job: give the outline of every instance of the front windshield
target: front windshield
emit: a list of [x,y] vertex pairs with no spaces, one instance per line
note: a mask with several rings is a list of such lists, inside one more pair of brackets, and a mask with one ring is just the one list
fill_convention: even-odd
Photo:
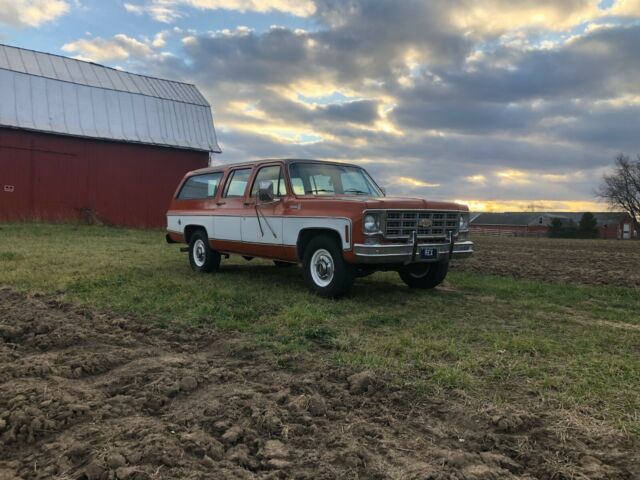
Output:
[[324,163],[292,163],[289,169],[291,184],[295,195],[311,195],[324,196],[347,195],[362,195],[380,197],[382,193],[365,171],[358,167]]

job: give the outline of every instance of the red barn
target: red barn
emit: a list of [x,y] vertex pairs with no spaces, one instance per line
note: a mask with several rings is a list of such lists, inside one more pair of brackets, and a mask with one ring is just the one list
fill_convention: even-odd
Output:
[[219,152],[210,106],[194,85],[143,76],[69,58],[0,45],[0,220],[39,219],[53,221],[91,219],[114,225],[142,227],[162,227],[165,222],[164,216],[171,197],[179,181],[187,171],[208,166],[210,154]]

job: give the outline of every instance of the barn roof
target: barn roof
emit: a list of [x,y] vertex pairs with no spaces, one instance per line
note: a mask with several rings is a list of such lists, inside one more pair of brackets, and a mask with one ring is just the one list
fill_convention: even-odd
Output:
[[220,152],[214,127],[210,105],[194,85],[139,75],[71,58],[33,51],[0,44],[0,126],[27,129],[60,134],[174,147],[216,152]]
[[[537,223],[541,217],[549,221],[554,218],[559,218],[566,221],[571,220],[578,224],[584,212],[507,212],[503,213],[483,213],[479,214],[470,221],[473,225],[514,226],[525,226]],[[623,212],[595,212],[594,215],[599,226],[617,224],[629,218],[628,214]]]

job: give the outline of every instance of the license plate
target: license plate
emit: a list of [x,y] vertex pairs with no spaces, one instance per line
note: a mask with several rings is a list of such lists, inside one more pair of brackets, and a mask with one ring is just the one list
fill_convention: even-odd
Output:
[[437,259],[438,255],[438,249],[436,248],[421,248],[420,251],[420,257],[423,259]]

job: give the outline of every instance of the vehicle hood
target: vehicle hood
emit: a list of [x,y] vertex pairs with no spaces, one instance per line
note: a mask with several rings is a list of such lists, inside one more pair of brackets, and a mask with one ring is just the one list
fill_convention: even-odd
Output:
[[368,198],[366,201],[367,208],[372,209],[396,209],[400,210],[405,209],[409,210],[414,209],[450,210],[456,210],[467,211],[469,207],[453,202],[432,201],[416,198],[392,197],[383,197],[379,198]]

